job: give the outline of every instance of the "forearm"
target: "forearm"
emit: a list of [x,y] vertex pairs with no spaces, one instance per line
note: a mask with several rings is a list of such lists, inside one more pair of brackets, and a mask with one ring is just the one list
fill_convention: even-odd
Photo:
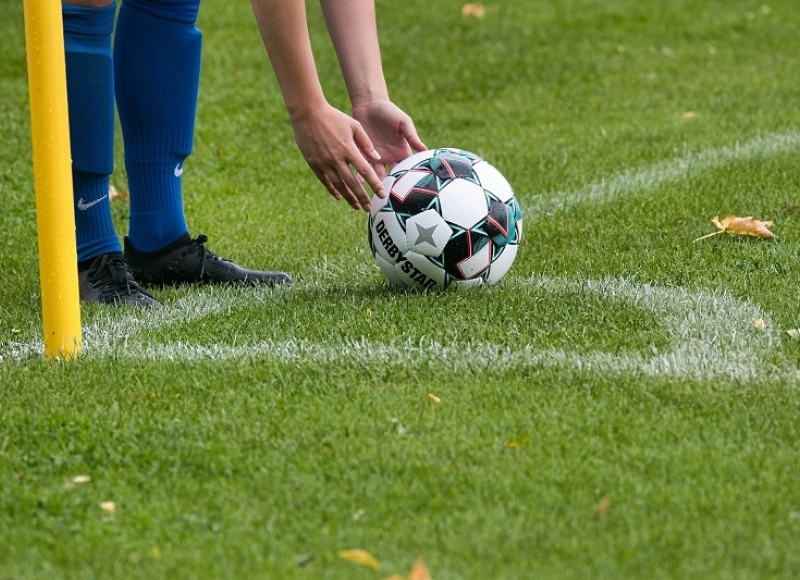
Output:
[[316,107],[326,103],[322,88],[318,79],[308,31],[304,0],[251,0],[257,24],[264,44],[283,95],[291,119],[300,118]]
[[374,0],[320,0],[327,27],[334,45],[351,102],[354,107],[360,104],[389,98],[382,67],[378,37]]
[[[386,196],[382,181],[375,168],[385,173],[379,162],[392,163],[408,155],[411,147],[420,145],[411,119],[389,101],[381,65],[373,0],[321,0],[327,26],[336,50],[353,107],[352,117],[333,107],[325,99],[316,71],[309,34],[304,0],[251,0],[257,23],[289,112],[296,142],[311,169],[335,199],[344,199],[354,208],[369,211],[371,207],[370,198],[363,186],[362,180],[380,197]],[[387,154],[386,160],[379,148]]]

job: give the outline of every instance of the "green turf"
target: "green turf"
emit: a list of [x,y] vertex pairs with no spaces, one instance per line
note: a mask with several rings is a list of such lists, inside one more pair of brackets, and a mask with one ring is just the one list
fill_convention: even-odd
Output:
[[[41,315],[21,2],[0,7],[0,372],[0,578],[328,578],[381,579],[407,571],[421,557],[435,578],[795,578],[800,576],[799,341],[786,332],[800,328],[800,174],[796,168],[800,145],[800,18],[794,2],[515,0],[487,2],[485,19],[462,18],[460,1],[378,1],[384,63],[393,98],[412,114],[427,145],[465,147],[491,160],[512,182],[524,211],[525,236],[516,264],[500,286],[463,293],[417,295],[389,290],[368,252],[365,216],[331,200],[294,147],[292,133],[247,3],[204,0],[201,17],[205,48],[195,152],[185,166],[186,211],[193,233],[208,233],[214,250],[245,263],[290,270],[297,284],[279,291],[195,288],[156,291],[166,307],[147,313],[82,306],[86,356],[72,363],[45,362],[40,355]],[[308,3],[315,51],[329,100],[346,109],[346,97],[316,4]],[[693,242],[714,229],[709,218],[730,213],[775,221],[773,242],[723,235]],[[339,550],[367,549],[382,563],[378,572],[341,559]],[[126,229],[127,202],[113,202],[119,233]],[[120,141],[114,185],[127,189]]]

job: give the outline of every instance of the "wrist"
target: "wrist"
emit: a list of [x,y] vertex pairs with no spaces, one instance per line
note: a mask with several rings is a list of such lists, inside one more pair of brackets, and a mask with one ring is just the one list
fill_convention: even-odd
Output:
[[389,101],[389,95],[387,86],[381,76],[380,78],[369,80],[364,80],[356,83],[351,80],[347,85],[349,99],[353,108],[370,106],[375,103]]
[[307,97],[296,99],[286,99],[285,104],[291,122],[293,123],[307,119],[316,116],[322,110],[330,106],[322,93],[313,97]]
[[354,111],[360,109],[364,109],[385,103],[390,101],[388,94],[389,93],[385,92],[364,93],[351,97],[351,105]]

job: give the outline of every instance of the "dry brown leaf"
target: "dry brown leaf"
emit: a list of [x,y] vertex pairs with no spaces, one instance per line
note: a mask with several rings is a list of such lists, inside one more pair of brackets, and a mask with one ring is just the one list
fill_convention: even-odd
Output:
[[718,228],[718,231],[698,238],[694,241],[698,241],[722,233],[735,234],[756,237],[766,239],[772,239],[776,236],[768,229],[775,224],[771,221],[754,220],[752,216],[744,217],[738,217],[734,215],[729,215],[721,220],[716,215],[711,219],[712,223]]
[[424,562],[420,559],[418,559],[413,566],[408,576],[408,580],[433,580]]
[[465,4],[462,8],[462,16],[465,17],[485,18],[485,8],[483,4],[478,2],[479,3],[469,3]]
[[608,496],[604,496],[600,502],[595,508],[596,515],[600,518],[606,515],[609,509],[610,505],[610,499]]
[[712,220],[717,228],[727,233],[731,233],[765,238],[770,239],[774,238],[774,234],[767,229],[775,224],[771,221],[754,220],[751,216],[741,218],[733,215],[729,215],[719,221],[716,215]]
[[376,570],[380,570],[380,564],[376,558],[368,551],[361,549],[352,549],[348,550],[343,550],[338,553],[339,558],[352,562],[371,569]]
[[126,192],[122,191],[118,191],[113,185],[109,185],[109,191],[108,195],[110,200],[121,199],[127,199],[130,195]]

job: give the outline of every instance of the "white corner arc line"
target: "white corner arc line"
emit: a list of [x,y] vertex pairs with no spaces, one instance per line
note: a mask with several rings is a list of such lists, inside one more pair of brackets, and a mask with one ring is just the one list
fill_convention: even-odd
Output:
[[[580,281],[540,276],[508,282],[524,292],[568,293],[625,303],[653,314],[668,335],[672,347],[662,352],[642,353],[636,352],[614,353],[559,348],[541,348],[531,344],[513,347],[481,342],[443,344],[433,341],[413,343],[403,338],[385,343],[370,342],[363,339],[351,339],[322,343],[296,338],[283,341],[263,340],[240,344],[197,345],[182,341],[154,345],[149,333],[171,324],[185,324],[203,317],[255,306],[261,299],[259,290],[227,295],[224,302],[211,291],[186,296],[172,306],[145,312],[107,313],[83,329],[86,340],[85,359],[110,357],[127,360],[212,361],[258,358],[305,363],[351,362],[364,365],[383,364],[386,360],[415,364],[434,362],[441,368],[453,370],[546,367],[563,367],[608,374],[639,373],[645,375],[702,379],[727,378],[743,381],[757,381],[765,378],[765,368],[779,357],[780,338],[768,316],[754,303],[734,299],[731,295],[638,283],[624,278]],[[38,343],[22,345],[5,353],[8,358],[20,360],[42,352]],[[781,375],[795,377],[798,373],[786,363]],[[752,322],[758,319],[765,321],[763,329],[756,329]],[[300,285],[289,292],[302,292],[305,287]]]
[[[116,356],[129,356],[136,352],[136,358],[170,360],[221,360],[256,357],[299,362],[327,362],[348,361],[360,364],[381,364],[387,360],[417,364],[435,361],[438,366],[456,371],[479,368],[492,369],[538,367],[566,367],[609,374],[632,373],[700,379],[727,378],[746,381],[755,381],[763,376],[767,356],[774,356],[780,341],[767,315],[755,304],[736,300],[728,295],[641,284],[625,279],[575,281],[562,278],[536,277],[517,282],[522,287],[550,292],[593,295],[605,300],[626,302],[653,314],[662,322],[672,344],[672,349],[649,355],[634,353],[613,354],[607,352],[541,348],[528,344],[520,349],[481,342],[445,345],[432,341],[421,344],[400,341],[380,344],[362,340],[343,340],[337,343],[320,343],[299,339],[284,342],[262,341],[247,345],[229,345],[197,346],[181,343],[154,345],[114,352]],[[764,320],[764,328],[758,331],[752,323],[759,318]]]

